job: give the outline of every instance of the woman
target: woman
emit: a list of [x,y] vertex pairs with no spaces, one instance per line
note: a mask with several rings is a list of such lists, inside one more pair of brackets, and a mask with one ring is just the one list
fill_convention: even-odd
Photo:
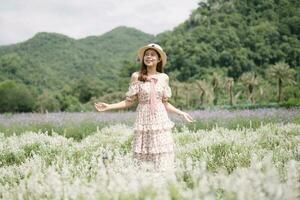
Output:
[[169,86],[169,78],[167,74],[163,73],[163,68],[167,60],[167,56],[161,47],[157,44],[151,43],[139,49],[138,54],[139,58],[142,62],[141,68],[139,72],[134,72],[131,77],[131,82],[128,90],[126,93],[126,99],[118,103],[110,104],[99,102],[94,105],[98,111],[102,111],[125,108],[133,105],[134,101],[138,99],[137,115],[134,127],[133,155],[139,164],[151,162],[156,170],[166,170],[174,168],[174,142],[172,136],[172,129],[174,124],[168,117],[167,111],[180,115],[189,122],[194,122],[193,118],[187,113],[176,108],[167,101],[171,96],[171,89]]

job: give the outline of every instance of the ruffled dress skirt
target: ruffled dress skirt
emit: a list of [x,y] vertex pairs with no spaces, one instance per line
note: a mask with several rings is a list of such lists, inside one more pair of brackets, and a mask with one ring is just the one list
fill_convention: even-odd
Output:
[[168,117],[167,112],[162,102],[157,105],[157,109],[154,115],[150,115],[150,106],[148,103],[144,103],[144,104],[140,102],[137,108],[137,115],[134,127],[133,154],[139,165],[144,163],[148,163],[153,166],[155,170],[164,171],[168,171],[174,169],[174,143],[172,135],[172,129],[174,124]]

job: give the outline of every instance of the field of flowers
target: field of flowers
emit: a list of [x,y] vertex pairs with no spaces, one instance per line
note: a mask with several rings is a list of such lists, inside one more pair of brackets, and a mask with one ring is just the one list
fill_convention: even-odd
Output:
[[170,116],[177,124],[173,131],[176,144],[176,167],[175,172],[158,173],[147,168],[138,168],[131,157],[131,147],[133,135],[132,123],[134,119],[134,113],[67,113],[0,115],[0,199],[154,199],[279,199],[299,199],[300,195],[300,109],[287,110],[283,109],[259,109],[261,110],[217,111],[194,111],[189,113],[198,121],[194,124],[184,125],[182,119],[175,116]]

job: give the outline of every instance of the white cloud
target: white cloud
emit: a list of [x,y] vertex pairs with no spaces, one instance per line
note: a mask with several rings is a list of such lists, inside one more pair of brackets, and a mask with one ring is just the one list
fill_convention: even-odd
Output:
[[64,34],[74,38],[82,38],[91,35],[100,35],[118,26],[123,25],[136,28],[147,33],[157,34],[167,30],[170,30],[188,18],[192,10],[196,8],[199,0],[163,0],[150,0],[146,1],[136,0],[79,0],[29,0],[25,1],[19,0],[0,0],[0,45],[20,42],[31,37],[36,33],[41,31],[48,32],[55,32]]

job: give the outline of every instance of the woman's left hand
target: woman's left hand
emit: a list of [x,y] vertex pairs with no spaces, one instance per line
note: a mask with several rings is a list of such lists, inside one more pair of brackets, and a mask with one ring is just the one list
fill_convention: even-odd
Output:
[[180,115],[185,118],[186,121],[189,122],[195,122],[195,121],[188,113],[184,112],[183,111]]

